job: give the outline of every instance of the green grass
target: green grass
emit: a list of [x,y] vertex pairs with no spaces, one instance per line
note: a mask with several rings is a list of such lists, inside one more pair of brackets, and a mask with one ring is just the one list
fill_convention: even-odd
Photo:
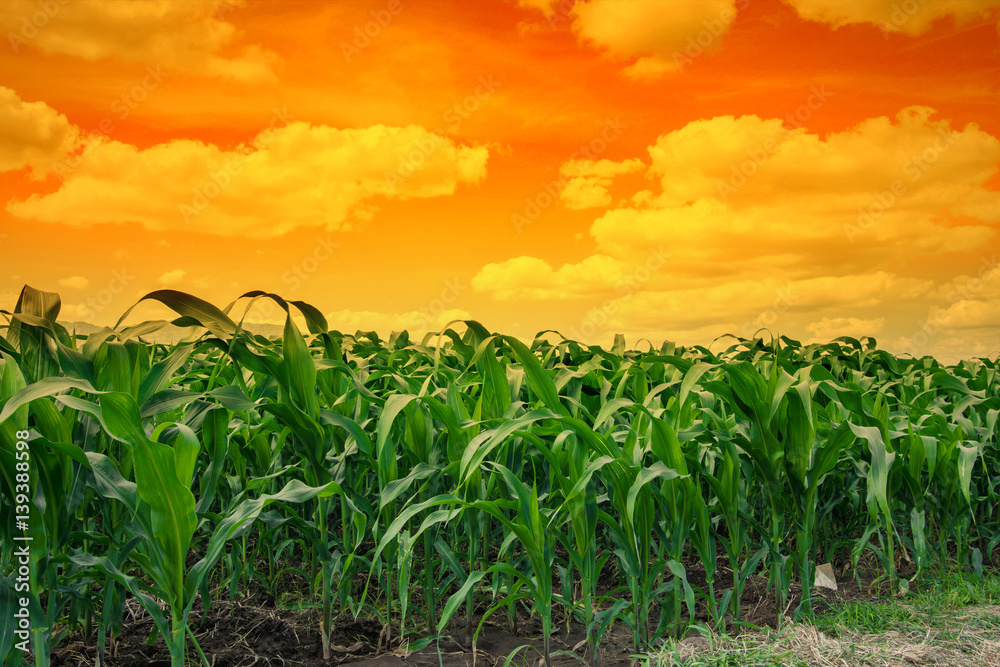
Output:
[[967,608],[1000,604],[1000,575],[988,573],[982,578],[950,573],[939,579],[930,579],[925,582],[921,591],[899,598],[871,601],[858,600],[846,602],[817,617],[813,623],[823,631],[836,637],[840,630],[847,628],[854,632],[876,634],[892,630],[900,631],[948,624],[957,613]]
[[751,643],[741,643],[736,640],[722,640],[717,645],[706,650],[694,652],[691,648],[675,644],[649,656],[648,663],[650,667],[809,667],[811,663],[797,656],[791,651],[776,642],[755,645]]
[[981,578],[966,576],[955,573],[950,573],[938,579],[932,579],[925,588],[912,596],[913,604],[924,608],[956,609],[977,605],[991,605],[1000,604],[1000,576],[990,573]]
[[924,586],[924,590],[904,597],[872,601],[851,601],[840,604],[817,616],[811,625],[792,624],[781,631],[752,632],[736,637],[711,635],[670,642],[649,656],[648,667],[708,667],[789,665],[793,667],[815,667],[832,664],[859,667],[869,665],[944,664],[967,667],[994,667],[1000,663],[1000,574],[988,573],[982,578],[949,574]]
[[913,626],[919,622],[918,615],[911,606],[902,604],[897,601],[850,601],[819,617],[815,621],[816,627],[832,636],[839,636],[841,631],[846,628],[854,632],[862,632],[870,634],[876,634],[895,629],[901,629]]

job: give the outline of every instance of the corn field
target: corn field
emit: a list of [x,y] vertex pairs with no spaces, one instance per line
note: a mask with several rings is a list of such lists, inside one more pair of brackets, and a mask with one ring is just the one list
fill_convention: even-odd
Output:
[[[78,337],[58,323],[59,296],[25,287],[0,332],[0,453],[3,551],[0,650],[6,664],[21,664],[25,625],[36,665],[48,665],[51,648],[73,636],[85,636],[103,665],[108,644],[123,633],[127,602],[141,604],[174,665],[211,664],[194,637],[191,609],[256,587],[315,613],[326,658],[338,618],[376,618],[386,647],[426,648],[442,636],[473,643],[485,622],[514,626],[530,617],[543,626],[545,664],[555,652],[548,639],[560,622],[583,629],[587,639],[577,654],[598,665],[602,638],[614,627],[628,629],[636,653],[685,634],[698,617],[720,631],[740,625],[742,586],[752,574],[765,575],[777,609],[797,619],[810,616],[815,565],[830,560],[872,564],[893,592],[940,569],[982,572],[1000,545],[997,361],[978,359],[952,366],[889,354],[867,337],[806,346],[788,338],[720,339],[711,347],[652,346],[629,350],[620,335],[611,349],[583,345],[546,331],[529,344],[465,320],[424,338],[336,332],[315,307],[262,292],[246,293],[224,310],[183,292],[160,290],[143,297],[170,308],[190,334],[175,345],[148,341],[167,321],[132,322],[127,311],[117,325]],[[253,334],[242,326],[246,311],[258,300],[272,300],[288,314],[280,340]],[[30,623],[20,624],[14,613],[21,597],[29,598]],[[792,586],[803,591],[790,605]],[[26,513],[26,531],[14,520]]]

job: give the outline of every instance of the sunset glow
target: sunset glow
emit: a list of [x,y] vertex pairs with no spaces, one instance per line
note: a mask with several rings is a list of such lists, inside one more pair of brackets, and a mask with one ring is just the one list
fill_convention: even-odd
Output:
[[[0,258],[0,308],[12,311],[22,284],[62,294],[62,320],[111,325],[143,295],[160,287],[186,291],[222,307],[255,288],[313,304],[341,331],[435,330],[454,319],[477,319],[489,329],[529,339],[542,329],[607,346],[621,332],[631,346],[641,339],[707,345],[724,332],[749,337],[761,328],[808,343],[868,334],[889,350],[952,360],[1000,352],[1000,270],[997,263],[1000,205],[1000,0],[448,0],[151,2],[10,0],[0,4]],[[173,316],[167,309],[143,303],[129,321]],[[282,322],[285,314],[261,309],[250,320]]]

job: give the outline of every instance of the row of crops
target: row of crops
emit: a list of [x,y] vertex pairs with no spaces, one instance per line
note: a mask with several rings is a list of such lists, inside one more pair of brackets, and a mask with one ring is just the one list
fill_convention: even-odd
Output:
[[[546,334],[528,344],[469,321],[416,341],[403,332],[384,340],[372,333],[339,334],[313,306],[254,291],[223,310],[182,292],[160,291],[146,296],[172,309],[191,334],[176,345],[144,342],[168,323],[123,324],[77,337],[58,324],[59,297],[26,287],[0,338],[0,468],[3,474],[0,651],[8,665],[25,659],[18,645],[28,636],[36,665],[47,665],[50,649],[71,636],[91,637],[99,653],[123,631],[129,603],[143,606],[175,665],[208,663],[191,628],[193,606],[256,590],[270,591],[278,602],[316,610],[326,657],[337,618],[373,617],[385,627],[385,645],[418,648],[444,634],[468,642],[486,622],[516,625],[529,615],[542,624],[546,664],[553,623],[565,621],[586,631],[586,660],[597,664],[601,639],[614,626],[629,629],[637,652],[685,632],[698,617],[721,630],[741,622],[741,588],[752,573],[766,576],[777,608],[797,617],[809,615],[815,562],[873,562],[892,590],[906,587],[896,568],[916,568],[918,577],[944,567],[980,572],[1000,542],[997,362],[985,358],[944,367],[933,359],[896,358],[867,339],[806,346],[789,339],[721,339],[712,347],[627,349],[620,336],[610,351]],[[282,338],[271,340],[244,330],[244,313],[258,299],[271,299],[288,312]],[[31,572],[24,584],[17,550],[29,544]],[[27,589],[30,624],[15,617]],[[801,600],[789,604],[792,585],[801,585]]]

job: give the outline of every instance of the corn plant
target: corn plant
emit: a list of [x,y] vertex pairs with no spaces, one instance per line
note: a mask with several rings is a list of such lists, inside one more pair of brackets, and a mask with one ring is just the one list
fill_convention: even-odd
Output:
[[[173,664],[205,662],[191,626],[192,605],[264,590],[278,603],[317,614],[323,654],[332,659],[331,637],[341,618],[365,616],[381,623],[380,650],[417,650],[449,634],[475,647],[489,617],[501,613],[513,632],[527,613],[544,628],[538,651],[547,664],[556,654],[548,640],[558,615],[584,632],[587,659],[596,666],[609,628],[626,627],[637,654],[686,631],[702,609],[715,627],[743,623],[740,601],[747,579],[762,566],[782,621],[794,576],[803,590],[795,617],[808,619],[816,560],[850,560],[859,578],[862,555],[875,554],[874,569],[899,590],[898,562],[913,559],[918,582],[948,568],[981,572],[1000,543],[997,362],[984,358],[951,365],[890,355],[868,338],[806,345],[785,337],[728,338],[725,349],[645,343],[631,350],[621,335],[608,350],[542,332],[530,342],[491,332],[475,321],[456,321],[418,341],[407,333],[341,332],[313,306],[261,291],[246,292],[222,309],[181,291],[159,290],[146,295],[113,325],[79,336],[59,322],[59,296],[25,287],[0,332],[0,517],[28,513],[31,541],[30,612],[35,664],[44,664],[52,648],[76,636],[93,645],[98,664],[125,628],[127,595],[143,605]],[[11,621],[16,584],[12,523],[4,520],[0,553],[0,660],[19,665]],[[163,342],[164,320],[129,322],[147,300],[168,307],[185,333],[179,342]],[[286,313],[279,336],[262,336],[245,320],[261,299]],[[32,463],[25,494],[15,473],[23,434]],[[719,591],[716,552],[721,543],[734,583]],[[692,568],[704,573],[705,586],[694,586]]]

